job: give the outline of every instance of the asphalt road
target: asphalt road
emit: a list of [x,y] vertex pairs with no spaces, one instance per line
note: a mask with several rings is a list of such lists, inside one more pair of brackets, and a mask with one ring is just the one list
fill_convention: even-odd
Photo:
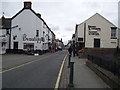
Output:
[[51,55],[51,53],[47,53],[42,55],[36,56],[32,55],[20,54],[8,54],[2,55],[2,70],[4,70],[12,67],[17,66],[24,63],[38,59],[47,55]]
[[[2,87],[5,88],[54,88],[55,86],[58,75],[62,62],[64,58],[67,53],[67,51],[61,51],[50,55],[46,55],[42,57],[38,58],[37,56],[36,60],[37,58],[37,61],[30,63],[26,65],[24,65],[18,68],[4,72],[3,74],[2,72]],[[24,57],[23,59],[25,59]]]

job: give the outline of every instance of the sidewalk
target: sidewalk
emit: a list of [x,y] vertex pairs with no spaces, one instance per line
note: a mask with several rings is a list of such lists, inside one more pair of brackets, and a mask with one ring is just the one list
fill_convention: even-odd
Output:
[[72,61],[76,62],[74,64],[74,83],[73,81],[74,85],[74,88],[109,88],[109,86],[99,77],[88,67],[86,65],[86,59],[81,59],[76,56],[77,57],[71,57],[71,61]]
[[[87,59],[78,58],[77,56],[75,57],[71,57],[71,62],[75,62],[74,65],[74,76],[73,80],[74,78],[73,85],[74,83],[74,88],[111,88],[98,76],[97,75],[97,74],[89,68],[86,64]],[[68,56],[65,62],[62,74],[60,83],[60,87],[58,88],[68,88],[69,80],[70,68],[68,68]]]

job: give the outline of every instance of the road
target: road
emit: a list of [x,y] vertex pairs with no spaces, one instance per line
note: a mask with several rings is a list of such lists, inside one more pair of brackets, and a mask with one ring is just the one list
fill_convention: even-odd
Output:
[[[2,73],[2,87],[5,88],[54,88],[58,77],[58,73],[59,73],[62,62],[64,58],[67,53],[67,51],[59,51],[61,52],[57,52],[49,55],[34,57],[30,56],[29,57],[23,56],[22,58],[22,54],[18,61],[21,60],[25,60],[25,58],[28,62],[28,57],[30,60],[30,57],[32,62],[34,58],[35,59],[37,59],[33,61],[35,62],[26,63],[28,64],[24,64],[18,65],[21,67],[14,66],[14,68],[12,69],[10,69]],[[8,69],[6,68],[7,64],[5,66],[3,63],[4,68]],[[3,55],[3,60],[7,59],[6,57],[5,59]],[[13,64],[9,64],[11,65],[10,67],[14,65]],[[12,59],[16,57],[11,57]],[[16,59],[18,59],[17,57]],[[15,68],[16,67],[18,68]]]

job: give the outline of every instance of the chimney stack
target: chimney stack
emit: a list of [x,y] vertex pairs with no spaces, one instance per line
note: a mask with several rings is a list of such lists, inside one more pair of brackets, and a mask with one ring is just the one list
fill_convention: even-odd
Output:
[[27,9],[31,9],[31,7],[32,3],[29,1],[25,1],[24,4],[24,8]]

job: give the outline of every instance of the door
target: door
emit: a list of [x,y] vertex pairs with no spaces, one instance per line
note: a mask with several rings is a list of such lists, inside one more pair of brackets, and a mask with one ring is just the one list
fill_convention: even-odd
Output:
[[18,49],[18,42],[14,42],[14,49]]
[[100,48],[100,39],[94,39],[94,48]]

